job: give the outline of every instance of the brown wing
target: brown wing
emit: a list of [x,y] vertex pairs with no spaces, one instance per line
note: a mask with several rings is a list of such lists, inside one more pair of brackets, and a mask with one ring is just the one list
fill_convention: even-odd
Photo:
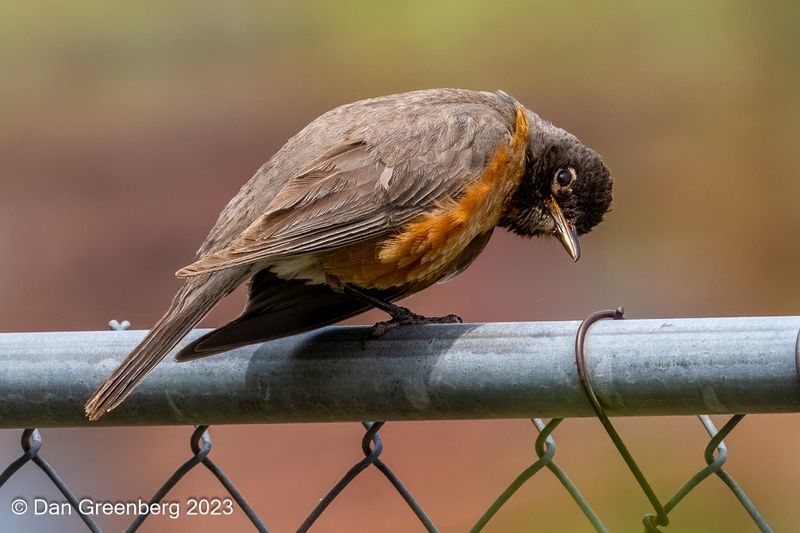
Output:
[[[512,128],[517,102],[506,95],[453,89],[435,89],[382,97],[341,106],[314,120],[271,158],[226,206],[198,253],[198,269],[187,268],[187,275],[210,272],[270,255],[275,249],[287,254],[334,247],[395,228],[432,205],[457,195]],[[92,421],[119,405],[176,343],[193,327],[212,306],[252,273],[248,266],[186,280],[167,312],[86,404],[86,413]],[[362,309],[327,290],[308,289],[298,283],[272,286],[267,272],[251,286],[251,301],[244,315],[225,328],[193,344],[192,356],[204,355],[228,347],[305,328],[309,309],[322,304],[325,311],[315,323],[328,323]],[[280,306],[282,299],[297,306],[296,312]],[[275,326],[265,318],[283,312]],[[397,293],[380,295],[388,299],[403,296]]]
[[361,135],[349,134],[346,140],[330,149],[295,177],[288,180],[261,215],[224,249],[201,258],[178,272],[178,276],[187,277],[215,271],[238,265],[255,263],[271,257],[324,251],[366,240],[395,231],[419,215],[458,197],[465,187],[478,178],[500,142],[507,142],[514,129],[514,106],[507,102],[505,106],[492,107],[481,103],[442,105],[416,109],[401,120],[365,128]]

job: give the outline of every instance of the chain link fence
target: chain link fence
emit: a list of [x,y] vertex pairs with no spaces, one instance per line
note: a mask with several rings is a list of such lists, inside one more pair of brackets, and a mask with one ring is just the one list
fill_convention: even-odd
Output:
[[[618,376],[624,359],[600,357],[601,348],[587,349],[589,331],[594,324],[605,319],[622,320],[623,311],[618,309],[593,313],[579,324],[574,338],[572,363],[575,380],[567,379],[573,386],[576,382],[584,397],[584,402],[601,424],[653,509],[642,517],[643,529],[648,532],[665,531],[670,524],[669,515],[690,493],[709,477],[715,477],[724,484],[747,513],[758,530],[765,532],[772,530],[743,489],[724,469],[728,453],[724,440],[744,418],[744,414],[735,414],[718,430],[707,415],[697,416],[710,437],[702,455],[707,465],[696,473],[667,501],[661,501],[606,413],[629,401],[624,383],[639,383],[638,397],[646,408],[662,414],[670,412],[670,407],[652,405],[652,383],[639,391],[644,376],[663,382],[667,388],[673,387],[671,372],[677,368],[680,379],[692,381],[688,386],[696,392],[690,398],[682,397],[679,389],[672,398],[674,411],[681,414],[700,403],[716,406],[715,412],[727,411],[735,395],[741,401],[751,403],[755,412],[794,411],[799,407],[800,386],[797,379],[799,317],[785,317],[774,319],[716,319],[727,323],[663,323],[655,329],[671,331],[672,338],[663,338],[659,352],[638,360],[642,368],[623,367],[632,375]],[[549,421],[534,416],[531,420],[538,433],[534,446],[536,460],[518,475],[479,518],[470,531],[481,531],[525,483],[540,472],[550,470],[595,530],[602,532],[609,530],[576,485],[555,461],[556,443],[553,434],[565,418],[556,416]],[[232,499],[227,503],[220,501],[218,511],[224,514],[232,510],[233,501],[242,510],[256,531],[268,531],[268,527],[225,473],[210,457],[212,442],[209,425],[197,425],[190,437],[190,456],[164,482],[145,505],[136,511],[126,531],[137,531],[186,473],[201,464],[212,473]],[[381,459],[383,444],[379,432],[386,422],[362,422],[365,430],[361,443],[362,459],[348,469],[297,528],[301,532],[308,531],[349,483],[370,467],[377,469],[413,512],[422,528],[430,532],[439,531],[434,520],[401,481],[397,473]],[[0,474],[0,487],[10,481],[18,470],[30,462],[43,471],[90,531],[103,531],[94,516],[83,512],[78,497],[41,454],[42,438],[37,428],[23,430],[21,442],[23,453]],[[705,384],[694,379],[686,363],[689,358],[694,361],[707,383],[716,383],[711,400]],[[599,369],[604,363],[616,368],[612,394],[608,393],[609,381]],[[5,427],[11,422],[6,415],[10,406],[0,403],[0,419]],[[553,335],[538,337],[545,350],[558,350],[558,346],[548,345]],[[630,349],[640,354],[655,347],[633,342]],[[770,395],[759,403],[754,400],[763,387],[769,387]],[[137,408],[131,408],[130,417],[151,416]],[[111,322],[112,329],[127,329],[127,323]],[[630,341],[637,340],[631,329],[622,334]],[[613,332],[606,331],[607,340],[620,342]],[[492,418],[490,412],[474,411],[482,418]],[[654,368],[649,364],[661,360],[662,367]],[[70,426],[71,414],[60,425]],[[536,343],[538,339],[528,336],[527,343]],[[743,390],[750,390],[753,397],[743,396]],[[147,398],[139,398],[138,403],[147,404]],[[463,406],[453,412],[463,415]],[[32,406],[19,405],[23,412]],[[670,364],[668,354],[677,359]],[[665,400],[655,390],[661,404]],[[652,331],[651,323],[643,331]],[[509,406],[498,406],[501,412]],[[717,376],[709,368],[717,368]]]

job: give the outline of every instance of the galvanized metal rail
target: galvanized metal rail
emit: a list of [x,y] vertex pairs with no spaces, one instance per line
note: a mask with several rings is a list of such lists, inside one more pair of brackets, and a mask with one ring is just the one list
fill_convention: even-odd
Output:
[[[379,339],[368,339],[366,327],[335,327],[233,351],[191,363],[175,363],[170,355],[123,405],[100,422],[105,425],[224,424],[275,422],[560,417],[590,416],[594,414],[578,381],[575,358],[575,339],[579,321],[558,322],[466,324],[398,328]],[[586,364],[597,398],[611,416],[789,412],[800,412],[800,382],[798,378],[798,336],[800,317],[739,317],[602,321],[593,326],[585,341]],[[83,402],[145,333],[141,331],[0,334],[0,428],[90,426],[82,412]],[[203,333],[193,331],[185,342]]]

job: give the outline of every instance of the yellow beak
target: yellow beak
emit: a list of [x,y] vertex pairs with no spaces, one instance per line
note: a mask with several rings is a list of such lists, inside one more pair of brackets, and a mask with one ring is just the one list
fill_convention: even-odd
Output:
[[573,260],[576,261],[580,258],[580,244],[575,226],[566,220],[560,207],[557,203],[554,197],[551,197],[550,213],[554,220],[556,227],[556,235]]

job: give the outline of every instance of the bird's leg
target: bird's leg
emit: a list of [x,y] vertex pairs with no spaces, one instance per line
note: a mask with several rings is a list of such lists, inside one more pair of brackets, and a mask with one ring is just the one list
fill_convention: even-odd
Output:
[[380,337],[390,330],[400,326],[409,325],[442,324],[462,323],[462,319],[457,315],[453,314],[437,317],[429,317],[417,314],[404,307],[398,306],[374,297],[348,284],[343,284],[336,276],[326,275],[326,281],[331,289],[342,294],[347,294],[361,301],[369,304],[385,312],[391,316],[391,320],[379,322],[373,325],[370,331],[370,337]]

